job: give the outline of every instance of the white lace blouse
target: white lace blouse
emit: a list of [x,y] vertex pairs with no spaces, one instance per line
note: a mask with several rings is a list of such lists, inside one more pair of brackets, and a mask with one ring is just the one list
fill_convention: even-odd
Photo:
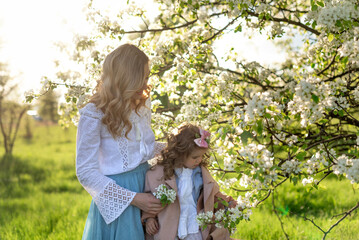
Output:
[[76,166],[76,173],[80,183],[92,197],[105,221],[108,224],[115,220],[130,204],[136,193],[126,189],[116,184],[115,181],[105,176],[126,172],[132,170],[141,164],[152,158],[159,153],[164,148],[164,143],[155,142],[155,137],[150,125],[151,118],[150,101],[148,100],[145,107],[140,108],[138,116],[134,110],[131,114],[130,119],[132,124],[132,128],[128,135],[128,139],[124,137],[113,138],[107,129],[106,125],[102,124],[103,112],[97,108],[93,103],[88,103],[85,107],[80,110],[80,119],[78,124],[77,137]]

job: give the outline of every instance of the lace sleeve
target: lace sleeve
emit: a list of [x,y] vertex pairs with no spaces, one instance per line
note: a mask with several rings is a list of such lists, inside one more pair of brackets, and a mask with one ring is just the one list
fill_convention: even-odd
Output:
[[76,173],[79,181],[85,189],[91,195],[106,223],[108,224],[115,220],[130,204],[136,193],[116,185],[115,181],[107,177],[100,172],[98,159],[99,155],[101,120],[101,114],[95,111],[89,111],[91,107],[86,107],[80,111],[81,115],[78,126],[76,153]]
[[162,142],[155,142],[154,148],[154,152],[153,157],[155,157],[160,154],[161,154],[161,151],[165,148],[167,144]]

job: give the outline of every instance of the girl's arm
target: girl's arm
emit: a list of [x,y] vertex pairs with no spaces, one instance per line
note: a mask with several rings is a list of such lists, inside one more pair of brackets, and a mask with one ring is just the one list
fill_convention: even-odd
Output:
[[215,203],[218,202],[218,209],[222,209],[226,207],[222,202],[223,200],[228,203],[228,207],[230,207],[231,208],[236,206],[237,204],[237,202],[230,196],[224,194],[220,192],[219,191],[216,195],[215,193],[215,199],[214,201]]
[[[142,209],[143,211],[141,213],[141,220],[143,224],[148,218],[155,218],[159,211],[157,212],[150,212],[144,209]],[[150,172],[147,172],[146,175],[145,185],[145,189],[144,190],[145,194],[149,194],[153,197],[160,202],[161,201],[156,198],[155,198],[151,191],[148,173]],[[159,209],[162,210],[163,208]],[[150,169],[149,171],[151,171]]]

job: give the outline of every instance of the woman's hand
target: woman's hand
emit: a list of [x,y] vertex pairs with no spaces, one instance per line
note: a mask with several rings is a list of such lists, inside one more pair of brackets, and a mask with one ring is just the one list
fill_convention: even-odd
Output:
[[136,193],[136,194],[131,203],[131,205],[133,205],[148,213],[156,215],[161,211],[164,209],[159,199],[155,198],[151,193]]
[[157,220],[154,218],[148,218],[146,221],[146,231],[148,234],[153,236],[154,235],[158,232],[159,228],[159,226]]

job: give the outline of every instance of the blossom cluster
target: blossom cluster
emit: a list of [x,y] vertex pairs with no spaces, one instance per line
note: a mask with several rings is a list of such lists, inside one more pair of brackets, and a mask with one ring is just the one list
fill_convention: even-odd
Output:
[[154,196],[161,201],[162,206],[164,206],[168,204],[170,204],[174,202],[176,198],[176,194],[175,190],[171,189],[168,188],[165,184],[161,184],[156,188],[156,192],[153,193]]
[[237,207],[220,209],[214,212],[212,211],[203,212],[198,214],[196,220],[199,225],[204,229],[209,225],[214,224],[218,228],[224,228],[228,229],[230,233],[235,232],[237,226],[240,221],[244,220],[248,220],[252,214],[252,210],[250,209],[252,206],[248,200],[243,200],[246,198],[238,197],[238,203]]
[[351,182],[352,183],[359,183],[359,159],[351,159],[347,156],[345,155],[341,155],[341,156],[337,158],[337,164],[333,166],[333,170],[334,174],[339,175],[345,175]]
[[245,161],[249,162],[251,166],[251,170],[249,174],[243,174],[240,180],[240,184],[244,187],[248,187],[250,185],[258,189],[265,187],[269,187],[272,182],[278,178],[277,172],[273,168],[273,161],[274,159],[271,152],[266,149],[264,145],[251,143],[244,147],[239,150],[239,154],[245,159]]
[[359,14],[355,7],[357,3],[355,0],[348,0],[344,1],[338,0],[324,0],[324,7],[318,8],[318,10],[309,12],[307,17],[310,19],[315,19],[320,26],[327,28],[333,31],[338,30],[338,26],[336,24],[338,20],[346,20],[350,21],[351,20],[359,17]]
[[297,174],[301,172],[302,170],[300,166],[301,164],[298,160],[294,159],[292,159],[292,160],[284,162],[281,166],[282,170],[286,173],[289,174],[293,174],[291,173]]
[[282,108],[283,110],[283,106],[274,100],[270,91],[266,91],[268,92],[259,92],[253,95],[251,99],[248,102],[244,109],[245,109],[245,122],[251,123],[257,119],[258,117],[262,117],[266,114],[268,114],[272,117],[278,115],[281,111]]

